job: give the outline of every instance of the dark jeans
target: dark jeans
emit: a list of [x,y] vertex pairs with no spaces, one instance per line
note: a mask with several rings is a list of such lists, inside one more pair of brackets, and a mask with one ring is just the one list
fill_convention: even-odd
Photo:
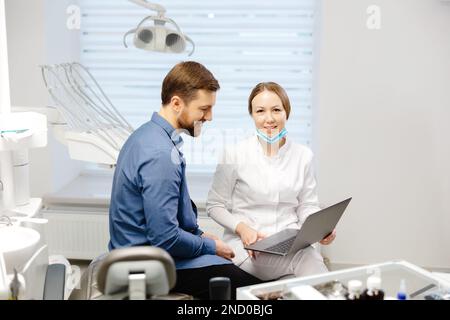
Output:
[[217,277],[226,277],[230,279],[231,285],[231,299],[236,300],[236,288],[262,283],[263,281],[242,270],[234,264],[227,264],[225,265],[217,265],[192,269],[177,270],[177,280],[175,288],[171,291],[191,295],[198,299],[207,300],[209,299],[209,279]]

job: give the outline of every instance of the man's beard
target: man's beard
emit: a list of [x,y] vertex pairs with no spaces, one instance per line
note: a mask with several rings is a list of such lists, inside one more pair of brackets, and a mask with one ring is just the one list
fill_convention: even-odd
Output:
[[199,136],[201,132],[202,122],[200,121],[195,121],[191,123],[190,123],[184,118],[184,114],[182,113],[178,119],[178,123],[180,128],[182,129],[192,137],[197,137]]

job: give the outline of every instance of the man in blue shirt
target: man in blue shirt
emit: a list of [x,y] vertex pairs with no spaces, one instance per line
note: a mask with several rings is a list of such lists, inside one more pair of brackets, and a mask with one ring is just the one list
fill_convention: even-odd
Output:
[[190,294],[199,298],[208,299],[209,279],[215,277],[228,277],[231,281],[233,299],[237,288],[262,282],[231,263],[234,256],[232,249],[217,237],[201,231],[197,223],[197,210],[190,198],[186,182],[186,163],[180,148],[183,142],[179,132],[182,131],[194,137],[199,136],[203,122],[212,120],[212,109],[216,100],[216,93],[221,87],[210,71],[197,62],[184,62],[175,66],[164,79],[162,91],[162,107],[159,113],[154,113],[151,120],[133,133],[124,145],[119,156],[113,182],[110,210],[110,250],[127,247],[149,245],[159,247],[167,251],[175,261],[177,272],[177,283],[174,291]]

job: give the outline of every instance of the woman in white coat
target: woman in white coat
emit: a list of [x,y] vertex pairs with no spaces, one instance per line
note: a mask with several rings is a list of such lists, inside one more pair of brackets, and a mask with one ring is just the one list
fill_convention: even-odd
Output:
[[[291,111],[290,101],[284,89],[276,83],[270,82],[258,84],[253,90],[249,98],[249,113],[255,122],[256,134],[236,145],[226,148],[217,167],[212,186],[208,195],[207,208],[208,215],[225,228],[224,241],[232,247],[235,253],[234,263],[247,272],[263,280],[272,280],[287,276],[304,276],[328,271],[319,252],[316,245],[285,256],[246,251],[243,246],[251,244],[258,240],[287,228],[299,229],[309,215],[320,210],[313,167],[313,154],[309,148],[291,141],[287,134],[285,126]],[[331,243],[335,237],[335,231],[319,243],[326,245]]]

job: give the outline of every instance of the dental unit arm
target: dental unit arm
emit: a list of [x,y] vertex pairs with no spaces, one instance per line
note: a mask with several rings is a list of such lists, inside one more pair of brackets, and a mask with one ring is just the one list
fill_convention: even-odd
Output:
[[163,16],[166,12],[166,9],[162,6],[157,4],[151,3],[145,0],[128,0],[131,2],[137,5],[141,6],[150,10],[155,11],[157,12],[159,16]]
[[47,65],[41,66],[43,80],[49,94],[52,99],[61,118],[54,127],[54,134],[59,141],[67,146],[72,159],[110,166],[114,166],[122,146],[134,129],[118,111],[88,69],[79,63],[64,63],[57,65]]

